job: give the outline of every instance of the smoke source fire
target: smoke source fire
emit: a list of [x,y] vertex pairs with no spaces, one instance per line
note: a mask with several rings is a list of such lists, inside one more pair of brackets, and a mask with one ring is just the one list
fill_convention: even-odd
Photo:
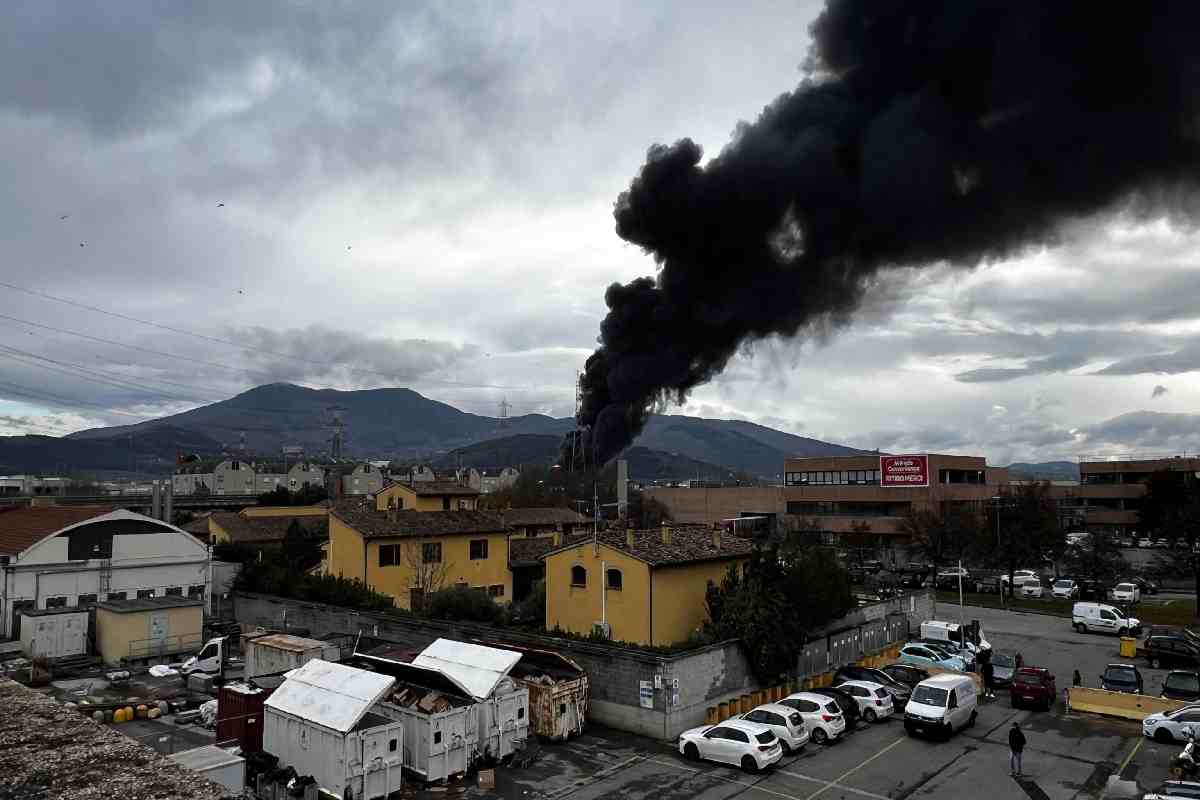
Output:
[[801,86],[768,105],[755,123],[741,123],[722,153],[703,164],[701,149],[690,140],[650,147],[645,165],[615,204],[616,233],[654,256],[659,275],[608,287],[599,347],[586,363],[577,431],[563,445],[580,463],[604,464],[632,442],[656,405],[683,401],[689,391],[719,373],[741,344],[772,335],[796,336],[812,326],[847,322],[879,269],[945,263],[970,267],[1054,242],[1066,222],[1116,211],[1142,217],[1192,218],[1200,157],[1200,4],[1192,0],[1103,4],[1078,0],[830,0],[811,28],[812,48]]

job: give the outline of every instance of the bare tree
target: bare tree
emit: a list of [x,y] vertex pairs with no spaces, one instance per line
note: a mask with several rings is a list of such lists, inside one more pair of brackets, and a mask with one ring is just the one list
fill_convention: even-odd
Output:
[[444,560],[441,541],[433,540],[415,540],[404,545],[403,554],[404,563],[409,568],[412,593],[410,597],[410,609],[415,612],[421,612],[426,599],[444,587],[448,573],[448,566]]

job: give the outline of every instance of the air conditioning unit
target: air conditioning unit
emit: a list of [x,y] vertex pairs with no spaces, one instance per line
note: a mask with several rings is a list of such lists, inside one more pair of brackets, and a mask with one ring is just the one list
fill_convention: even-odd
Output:
[[610,624],[604,621],[597,621],[593,623],[593,634],[607,638],[611,638],[611,628]]

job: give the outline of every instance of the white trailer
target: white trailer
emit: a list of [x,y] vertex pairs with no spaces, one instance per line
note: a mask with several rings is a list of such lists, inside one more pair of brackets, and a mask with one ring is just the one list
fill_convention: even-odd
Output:
[[88,610],[75,608],[51,608],[42,610],[28,609],[21,611],[21,628],[20,639],[23,652],[29,657],[42,657],[53,659],[87,654]]
[[231,751],[212,744],[168,755],[169,759],[240,796],[245,788],[245,758]]
[[312,775],[320,787],[347,800],[369,800],[386,797],[401,786],[403,723],[386,718],[373,710],[394,684],[394,678],[315,658],[295,670],[264,703],[263,749],[278,758],[281,765],[294,767],[300,775]]
[[314,659],[320,659],[330,662],[340,661],[340,649],[337,644],[283,633],[275,633],[244,639],[245,672],[243,678],[250,679],[260,676],[279,674],[295,669]]

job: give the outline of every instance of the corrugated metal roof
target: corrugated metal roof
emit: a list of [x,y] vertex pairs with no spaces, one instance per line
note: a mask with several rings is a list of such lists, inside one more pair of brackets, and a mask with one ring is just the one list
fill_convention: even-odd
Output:
[[499,683],[520,660],[520,653],[474,644],[439,638],[412,660],[414,665],[438,670],[461,686],[472,696],[481,700],[489,697]]
[[315,659],[288,673],[287,678],[265,702],[265,706],[342,733],[349,732],[370,709],[378,701],[388,692],[395,678],[318,659]]

